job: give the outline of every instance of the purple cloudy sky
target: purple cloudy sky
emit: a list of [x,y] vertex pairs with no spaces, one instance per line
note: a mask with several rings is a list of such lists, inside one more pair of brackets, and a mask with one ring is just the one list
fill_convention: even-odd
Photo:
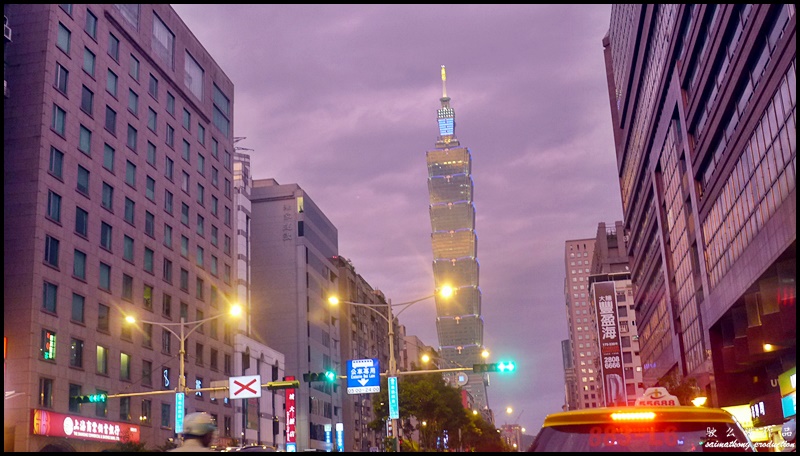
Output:
[[[339,229],[339,253],[353,262],[357,272],[396,303],[413,300],[433,292],[432,256],[428,207],[426,151],[433,148],[438,132],[436,114],[442,94],[440,65],[447,65],[447,93],[456,112],[456,134],[462,145],[471,148],[485,344],[495,359],[515,359],[520,370],[512,376],[490,375],[489,404],[496,412],[498,426],[516,419],[533,435],[547,414],[562,409],[564,389],[560,342],[567,337],[564,291],[564,241],[595,236],[597,224],[622,219],[601,39],[608,31],[611,5],[173,5],[177,12],[234,83],[234,135],[247,137],[237,145],[250,148],[253,177],[299,184]],[[408,332],[437,347],[434,306],[430,300],[413,306],[399,316]]]

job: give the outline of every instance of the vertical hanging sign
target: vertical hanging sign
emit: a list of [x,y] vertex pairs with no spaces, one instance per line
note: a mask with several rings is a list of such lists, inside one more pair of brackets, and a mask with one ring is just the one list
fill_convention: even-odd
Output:
[[627,398],[622,361],[621,344],[619,334],[618,317],[614,282],[594,282],[594,297],[597,317],[598,337],[598,345],[600,350],[601,368],[606,406],[627,405]]
[[175,433],[179,434],[183,432],[183,428],[185,411],[185,393],[176,393],[175,410]]
[[398,396],[397,377],[389,377],[388,380],[389,413],[390,419],[399,419],[399,403]]
[[[288,388],[285,390],[286,424],[285,428],[286,430],[286,452],[297,452],[296,433],[296,389],[292,388]],[[284,381],[295,380],[295,376],[285,376]]]

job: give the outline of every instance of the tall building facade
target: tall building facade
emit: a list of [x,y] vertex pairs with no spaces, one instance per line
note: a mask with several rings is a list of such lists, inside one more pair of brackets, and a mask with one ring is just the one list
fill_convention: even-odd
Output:
[[[333,259],[338,278],[338,290],[336,294],[340,300],[372,305],[376,307],[368,308],[363,306],[339,305],[336,317],[340,321],[341,349],[341,358],[345,361],[350,360],[378,358],[381,371],[385,371],[389,361],[388,311],[386,298],[380,290],[373,289],[360,274],[356,273],[355,268],[348,259],[339,256]],[[345,440],[343,444],[344,451],[369,452],[372,447],[383,450],[385,432],[371,430],[367,425],[377,417],[375,410],[381,405],[373,403],[374,394],[343,394],[342,407],[342,415]],[[385,318],[381,318],[376,312],[380,312]],[[339,375],[346,375],[343,369]],[[396,350],[400,344],[394,344]]]
[[652,386],[671,377],[696,380],[713,406],[749,404],[761,397],[780,395],[777,378],[796,366],[796,17],[794,4],[628,5],[613,5],[609,31],[603,41],[621,195],[641,346],[645,386]]
[[[234,294],[232,160],[233,84],[169,5],[4,4],[6,25],[13,28],[13,40],[5,49],[4,147],[4,334],[7,346],[4,381],[6,391],[13,391],[4,404],[4,447],[6,451],[72,450],[98,452],[118,440],[135,439],[153,449],[176,437],[176,411],[207,411],[216,417],[223,437],[230,435],[234,411],[229,401],[213,400],[207,392],[188,393],[182,406],[174,391],[183,359],[188,387],[205,387],[232,374],[234,324],[226,316]],[[97,393],[142,395],[110,397],[105,403],[80,403],[70,398]],[[181,354],[180,327],[198,328],[185,338],[185,357]],[[219,316],[199,326],[188,323]],[[134,316],[139,323],[126,324],[125,316]]]
[[[238,329],[234,339],[234,376],[260,375],[262,384],[273,381],[281,381],[285,375],[285,357],[282,353],[266,345],[263,337],[252,330],[251,317],[253,299],[250,288],[251,280],[251,224],[252,212],[251,203],[252,177],[249,154],[233,152],[233,173],[234,201],[236,209],[235,225],[236,290],[237,303],[246,309],[244,317],[238,320]],[[280,450],[285,450],[286,413],[285,415],[286,391],[263,389],[260,397],[234,401],[235,412],[232,435],[236,438],[220,438],[219,443],[220,447],[229,446],[235,443],[243,445],[254,443],[270,445]],[[245,138],[233,138],[235,142]]]
[[[479,265],[477,259],[477,237],[475,229],[475,212],[471,171],[472,162],[469,149],[460,145],[455,133],[455,114],[446,91],[446,73],[443,65],[441,69],[443,92],[441,108],[437,110],[439,133],[435,148],[426,153],[428,171],[429,207],[432,231],[433,268],[436,291],[445,286],[452,286],[456,293],[449,298],[436,297],[437,320],[436,324],[441,356],[457,366],[469,367],[480,362],[483,348],[483,321],[481,313],[481,294],[479,286]],[[488,374],[471,374],[468,381],[463,387],[468,390],[481,410],[488,410],[488,400],[487,396]]]
[[255,179],[251,191],[251,318],[251,331],[263,338],[268,346],[284,354],[286,375],[296,377],[301,383],[295,393],[296,415],[293,423],[287,421],[286,450],[332,450],[336,444],[335,426],[343,422],[340,383],[303,382],[303,374],[323,372],[331,369],[342,373],[340,354],[339,312],[331,307],[326,298],[338,293],[337,265],[333,263],[338,254],[338,230],[298,184],[279,184],[273,179]]
[[566,382],[566,403],[570,410],[600,407],[602,398],[602,388],[598,371],[598,353],[589,282],[595,242],[594,238],[569,240],[565,241],[565,308],[567,319],[569,340],[571,345],[573,375],[574,382]]

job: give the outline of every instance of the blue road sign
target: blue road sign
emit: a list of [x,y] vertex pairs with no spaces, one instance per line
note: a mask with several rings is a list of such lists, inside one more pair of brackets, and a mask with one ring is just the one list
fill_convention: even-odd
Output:
[[347,360],[347,394],[354,394],[375,393],[380,392],[380,375],[379,360],[376,358],[369,359]]
[[399,419],[399,397],[397,383],[397,377],[388,377],[388,387],[389,409],[389,415],[390,419]]

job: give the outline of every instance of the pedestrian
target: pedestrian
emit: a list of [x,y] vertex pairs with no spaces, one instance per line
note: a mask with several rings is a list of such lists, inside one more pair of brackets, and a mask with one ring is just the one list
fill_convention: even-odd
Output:
[[184,419],[183,430],[183,435],[184,441],[182,445],[169,451],[172,452],[214,452],[210,447],[214,438],[214,434],[217,428],[211,415],[205,412],[196,412],[187,415]]

